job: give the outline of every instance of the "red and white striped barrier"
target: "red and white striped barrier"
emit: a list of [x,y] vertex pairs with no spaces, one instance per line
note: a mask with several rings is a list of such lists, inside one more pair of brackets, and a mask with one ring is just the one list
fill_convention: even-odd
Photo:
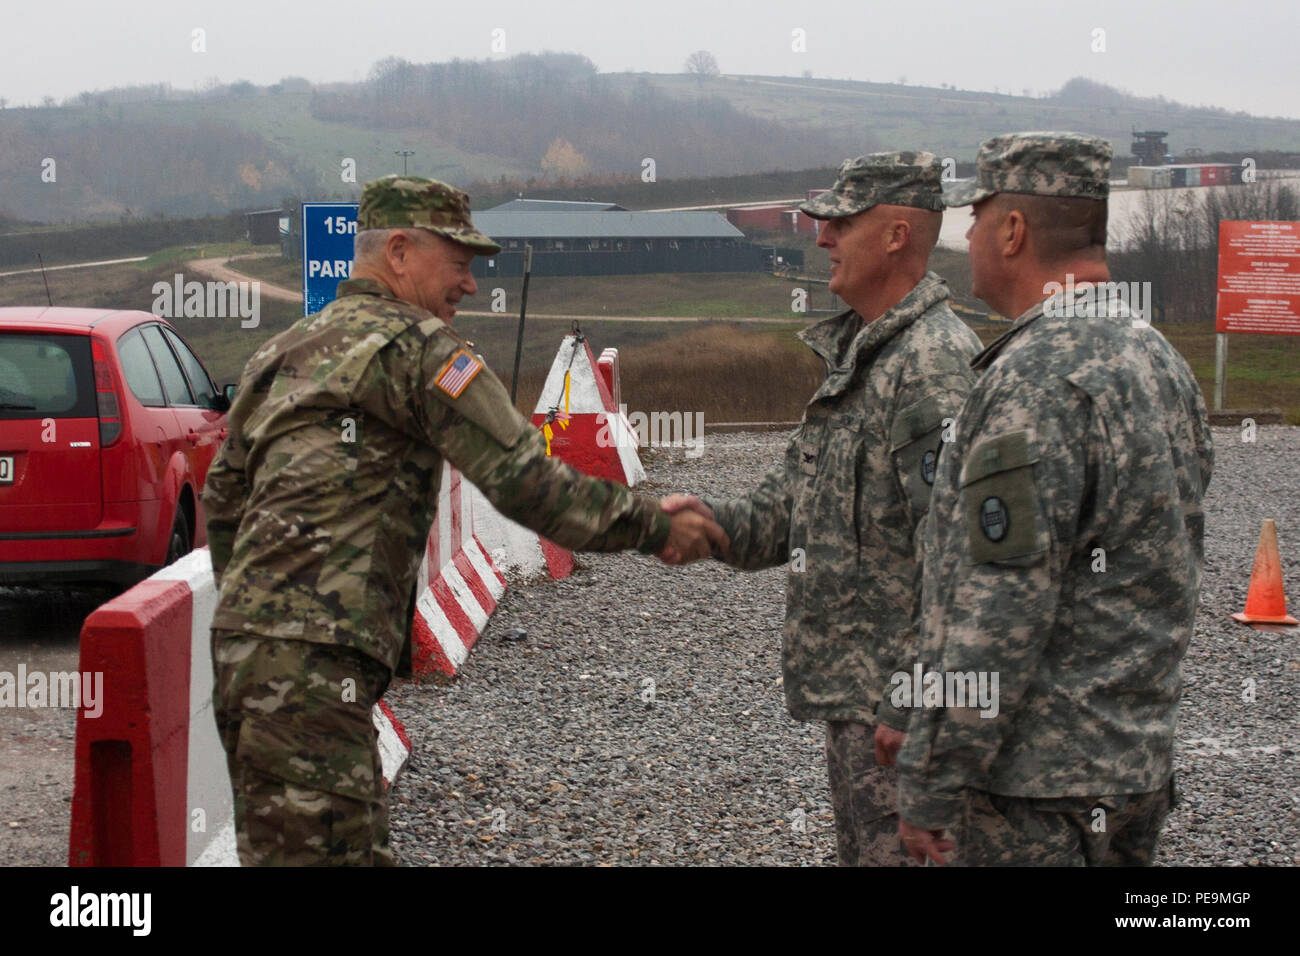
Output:
[[417,677],[454,676],[463,665],[504,591],[507,582],[476,536],[473,486],[458,470],[444,462],[438,505],[418,578],[420,587],[412,627],[412,673]]
[[602,351],[597,363],[597,369],[610,397],[611,403],[607,411],[618,412],[622,402],[621,393],[621,381],[618,348],[608,347]]
[[[551,452],[584,473],[633,486],[646,479],[645,471],[637,455],[638,435],[621,412],[612,392],[620,389],[616,381],[617,351],[609,350],[601,355],[606,371],[598,372],[597,363],[585,338],[570,333],[564,339],[553,363],[532,417],[533,426],[549,431]],[[614,389],[607,386],[606,375],[610,376]]]
[[[556,580],[568,576],[575,566],[572,553],[502,515],[455,467],[444,465],[439,501],[419,577],[421,583],[412,630],[412,671],[416,677],[456,676],[500,600],[508,579],[530,579],[544,574]],[[583,472],[632,485],[646,477],[636,452],[638,437],[618,408],[620,386],[617,349],[606,349],[597,364],[585,340],[569,334],[560,346],[532,421],[535,426],[550,425],[552,453]],[[558,397],[557,414],[549,416],[548,396]]]
[[[123,866],[237,865],[231,788],[225,753],[218,738],[213,714],[210,627],[217,600],[209,553],[206,548],[195,551],[92,612],[81,632],[80,667],[83,672],[103,672],[103,711],[97,718],[78,712],[69,865]],[[374,711],[385,780],[391,784],[410,756],[410,740],[386,704],[381,702]]]

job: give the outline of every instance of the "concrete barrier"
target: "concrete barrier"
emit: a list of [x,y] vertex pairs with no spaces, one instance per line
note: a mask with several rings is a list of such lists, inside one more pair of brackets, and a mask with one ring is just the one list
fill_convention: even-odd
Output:
[[[419,578],[420,585],[412,627],[412,672],[418,678],[454,677],[467,659],[510,580],[527,580],[542,576],[558,579],[569,576],[575,564],[572,553],[505,517],[454,467],[445,463],[435,521],[430,531]],[[644,479],[645,473],[636,452],[638,438],[617,405],[621,391],[617,349],[606,349],[597,364],[585,339],[571,334],[563,339],[532,420],[537,427],[550,426],[552,453],[583,472],[632,485]],[[546,404],[552,396],[560,403],[553,408]]]
[[[617,362],[607,358],[605,366],[609,373],[600,372],[587,340],[579,334],[568,334],[564,339],[550,370],[532,417],[533,425],[544,430],[549,427],[551,452],[584,473],[632,486],[645,480],[645,471],[637,455],[638,438],[614,399],[613,391],[622,392],[615,373]],[[611,376],[613,390],[605,382],[606,373]]]
[[[192,553],[92,612],[82,628],[80,670],[104,673],[103,711],[97,718],[78,712],[69,865],[127,866],[237,865],[231,790],[225,754],[218,738],[213,714],[210,628],[217,597],[207,548]],[[374,712],[386,783],[395,779],[410,754],[409,738],[383,702]]]
[[505,578],[476,535],[475,490],[456,468],[444,462],[438,505],[417,581],[418,592],[412,627],[412,671],[415,677],[456,676],[507,587]]

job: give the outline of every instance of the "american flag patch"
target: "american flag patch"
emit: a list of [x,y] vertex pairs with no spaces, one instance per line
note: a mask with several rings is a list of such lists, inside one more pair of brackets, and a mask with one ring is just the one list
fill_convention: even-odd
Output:
[[453,398],[457,398],[475,376],[483,367],[482,363],[463,349],[455,354],[437,377],[435,384]]

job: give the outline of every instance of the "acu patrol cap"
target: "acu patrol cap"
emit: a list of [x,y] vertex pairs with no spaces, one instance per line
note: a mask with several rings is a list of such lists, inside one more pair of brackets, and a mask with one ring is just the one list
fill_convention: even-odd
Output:
[[1000,192],[1067,198],[1107,199],[1109,191],[1109,173],[1113,150],[1109,141],[1098,137],[1068,132],[1024,132],[993,137],[982,144],[978,153],[976,177],[957,184],[945,199],[947,206],[963,206],[982,201]]
[[944,208],[941,184],[941,165],[933,153],[922,151],[872,153],[844,161],[840,166],[836,182],[830,190],[801,204],[798,208],[808,216],[821,220],[855,214],[880,204],[910,206],[938,212]]
[[468,194],[440,181],[424,178],[391,174],[365,184],[362,191],[357,224],[358,230],[417,227],[425,229],[467,246],[482,254],[499,253],[501,246],[476,229],[471,221]]

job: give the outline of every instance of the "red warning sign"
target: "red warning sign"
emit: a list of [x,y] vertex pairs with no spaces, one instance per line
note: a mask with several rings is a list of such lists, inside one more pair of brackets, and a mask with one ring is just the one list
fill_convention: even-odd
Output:
[[1300,335],[1300,222],[1221,221],[1219,227],[1219,250],[1216,331],[1223,333],[1287,334]]

